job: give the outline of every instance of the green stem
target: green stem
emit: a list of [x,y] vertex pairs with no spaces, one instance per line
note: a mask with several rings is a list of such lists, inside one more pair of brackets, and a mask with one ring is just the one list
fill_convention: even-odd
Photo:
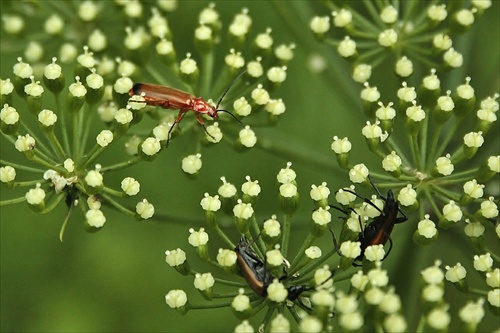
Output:
[[453,137],[456,136],[457,130],[460,122],[456,118],[451,127],[452,128],[448,128],[446,132],[446,136],[437,150],[435,156],[441,156],[443,152]]
[[103,192],[107,193],[120,198],[127,198],[128,196],[128,195],[121,191],[118,191],[107,187],[103,187]]
[[63,242],[63,238],[66,227],[69,220],[73,206],[74,205],[70,205],[69,207],[66,215],[60,230],[59,235],[60,242]]
[[133,211],[120,204],[111,197],[103,193],[102,195],[106,201],[106,203],[108,203],[114,208],[118,210],[118,211],[127,215],[133,217],[136,215],[135,211]]
[[51,212],[61,201],[67,195],[63,192],[60,192],[50,204],[51,205],[46,206],[43,210],[38,213],[40,214],[45,214]]
[[27,187],[35,185],[39,183],[42,183],[46,181],[43,179],[35,179],[37,180],[19,182],[15,182],[9,186],[12,187]]
[[128,167],[138,163],[142,160],[140,156],[136,156],[130,160],[125,161],[120,163],[105,167],[101,168],[101,172],[109,171],[112,170],[116,170]]
[[79,111],[71,114],[72,118],[72,125],[73,135],[72,140],[73,140],[72,144],[73,146],[72,150],[73,154],[72,154],[76,161],[77,160],[78,160],[80,156],[78,154],[78,150],[79,152],[78,146],[80,142],[79,128],[78,119],[79,119],[78,115]]
[[442,214],[440,210],[428,189],[425,189],[423,192],[425,197],[426,197],[428,202],[431,206],[431,207],[434,212],[434,214],[438,217],[438,221],[442,216]]
[[[52,154],[52,150],[48,148],[38,136],[32,131],[30,127],[28,127],[25,123],[21,121],[21,126],[27,133],[28,134],[35,139],[36,145],[36,149],[35,151],[39,154],[40,154],[48,157],[46,158],[53,161],[56,157]],[[15,144],[15,141],[8,140]],[[9,139],[11,139],[10,136]]]
[[202,54],[202,62],[201,79],[200,96],[206,96],[209,94],[210,88],[212,81],[214,61],[214,53],[212,49],[210,52]]
[[302,245],[298,251],[297,255],[295,257],[292,262],[291,267],[293,267],[297,266],[300,261],[305,255],[305,250],[309,247],[310,247],[315,238],[311,233],[308,233],[308,234]]
[[228,244],[231,249],[234,249],[236,246],[226,234],[222,231],[218,225],[214,228],[218,236]]
[[66,156],[66,155],[59,141],[52,130],[47,133],[48,138],[56,149],[56,151],[60,160],[64,160]]
[[281,248],[280,248],[282,255],[286,258],[288,251],[290,234],[291,232],[291,221],[292,215],[288,214],[284,214],[284,220],[282,226],[283,226],[282,233],[282,237]]
[[44,171],[43,169],[33,168],[35,167],[30,167],[12,162],[7,161],[3,159],[0,159],[0,164],[4,165],[8,165],[13,167],[16,169],[17,169],[29,172],[38,173],[43,173]]
[[92,148],[85,158],[81,162],[81,167],[79,167],[83,170],[87,168],[102,152],[106,147],[103,147],[96,143]]
[[97,113],[94,107],[91,106],[87,104],[86,109],[83,113],[87,113],[85,119],[82,119],[81,122],[83,126],[82,133],[83,131],[80,147],[80,156],[84,155],[85,148],[87,144],[88,137],[91,129],[91,124],[95,114]]
[[25,196],[23,196],[18,198],[5,200],[0,200],[0,206],[5,206],[20,203],[26,201],[26,200]]
[[436,186],[432,185],[432,188],[435,192],[440,194],[453,201],[458,202],[460,198],[455,192],[447,190],[439,186]]
[[68,134],[68,128],[66,124],[67,120],[66,122],[67,113],[66,111],[62,109],[61,104],[60,94],[56,94],[54,95],[56,103],[57,114],[60,115],[61,123],[61,127],[60,125],[63,141],[63,142],[66,154],[64,155],[68,156],[70,152],[70,148]]
[[416,161],[416,165],[419,170],[422,170],[422,162],[420,156],[420,151],[417,140],[417,135],[415,134],[409,136],[410,142],[410,147],[413,159]]

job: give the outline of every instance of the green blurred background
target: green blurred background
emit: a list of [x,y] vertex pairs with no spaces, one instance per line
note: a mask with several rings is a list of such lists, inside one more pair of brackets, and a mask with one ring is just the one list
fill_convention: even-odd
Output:
[[[339,171],[330,145],[333,135],[348,136],[353,144],[353,161],[376,165],[363,142],[359,131],[366,121],[358,98],[360,88],[350,80],[351,65],[339,58],[334,50],[316,42],[309,30],[309,20],[314,15],[328,15],[327,9],[317,2],[281,1],[216,1],[216,6],[226,27],[234,15],[244,7],[248,8],[253,20],[252,36],[270,26],[276,44],[296,42],[295,57],[288,67],[288,79],[275,94],[284,99],[287,110],[276,127],[257,131],[259,139],[269,140],[283,149],[281,153],[271,153],[256,149],[240,154],[223,143],[203,152],[203,167],[197,180],[188,179],[180,169],[180,162],[192,146],[187,135],[177,138],[154,162],[147,165],[147,174],[141,165],[106,175],[105,182],[117,188],[123,176],[133,176],[141,182],[141,195],[153,203],[159,216],[166,216],[160,221],[137,221],[106,209],[107,223],[96,235],[83,232],[80,211],[73,215],[68,225],[63,244],[57,238],[66,209],[62,204],[55,212],[42,216],[31,213],[25,204],[2,207],[0,211],[1,227],[1,332],[85,332],[229,331],[239,322],[228,309],[193,311],[182,317],[165,304],[164,295],[171,289],[184,289],[193,300],[202,301],[192,285],[192,278],[182,277],[165,263],[164,250],[180,247],[187,250],[188,228],[203,226],[203,214],[199,203],[205,192],[215,194],[220,182],[219,177],[224,176],[239,188],[246,175],[258,180],[264,191],[255,207],[258,221],[278,212],[276,174],[290,160],[297,175],[302,204],[294,218],[294,237],[306,229],[313,206],[308,194],[311,185],[327,181],[332,190],[348,184],[347,174]],[[403,305],[407,314],[413,313],[418,293],[417,284],[418,271],[432,264],[437,252],[446,264],[455,264],[455,253],[470,260],[473,254],[468,245],[453,243],[453,239],[461,236],[461,229],[442,233],[439,242],[426,248],[418,247],[416,254],[411,238],[417,221],[415,216],[407,223],[397,227],[394,233],[395,244],[391,256],[385,264],[390,270],[391,282],[403,297]],[[495,1],[493,5],[465,36],[454,40],[454,45],[464,56],[464,66],[448,75],[442,83],[451,89],[464,82],[464,77],[471,74],[478,101],[499,91],[499,2]],[[176,14],[167,16],[175,37],[174,43],[182,49],[177,54],[193,49],[192,34],[198,14],[209,3],[205,1],[180,1]],[[1,78],[13,77],[12,67],[23,49],[2,48]],[[309,56],[316,53],[328,56],[326,70],[321,74],[312,74],[306,65]],[[18,154],[2,138],[1,147],[2,160],[16,160]],[[391,97],[400,83],[394,80],[379,89]],[[12,191],[1,186],[1,199],[13,198],[24,191]],[[481,328],[495,328],[498,324],[490,315]],[[466,301],[461,294],[452,305],[452,313]],[[194,267],[202,267],[192,250],[188,255]],[[220,245],[215,237],[210,241],[213,254]],[[332,241],[325,237],[319,242],[327,249]],[[493,129],[485,139],[492,140],[499,134]],[[121,150],[104,162],[120,159]],[[2,1],[2,14],[9,10],[7,2]],[[498,145],[490,148],[498,153]],[[46,54],[47,64],[52,55]]]

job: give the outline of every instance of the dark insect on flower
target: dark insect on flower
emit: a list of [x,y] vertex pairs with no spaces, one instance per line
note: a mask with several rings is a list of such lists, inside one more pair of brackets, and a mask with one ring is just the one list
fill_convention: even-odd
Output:
[[[258,239],[256,238],[249,243],[243,236],[237,245],[234,249],[237,255],[237,264],[243,276],[249,285],[258,295],[267,296],[267,289],[274,280],[284,281],[289,279],[286,273],[278,279],[274,276],[261,259],[251,248],[252,244]],[[303,292],[314,290],[317,287],[308,286],[304,284],[292,285],[287,287],[287,299],[293,302],[297,301],[301,307],[308,310],[312,310],[309,306],[305,305],[300,297]],[[324,281],[317,286],[321,286],[334,276],[334,271],[331,271],[331,275]]]
[[[395,224],[403,223],[408,219],[405,213],[400,209],[397,201],[394,197],[392,190],[388,190],[387,197],[383,196],[370,178],[369,179],[370,183],[375,190],[377,194],[385,203],[383,209],[381,209],[374,203],[370,199],[362,197],[350,189],[344,189],[342,190],[350,193],[363,200],[367,204],[371,206],[381,214],[374,218],[372,222],[362,229],[358,237],[358,240],[361,244],[361,254],[354,260],[353,265],[358,266],[360,265],[355,261],[362,261],[367,247],[373,245],[385,245],[388,240],[389,242],[389,249],[382,260],[384,260],[389,254],[392,248],[392,242],[390,235]],[[333,208],[341,211],[347,215],[346,211],[339,207],[331,206]],[[361,227],[362,225],[361,220],[359,220]],[[403,216],[398,216],[400,212]]]

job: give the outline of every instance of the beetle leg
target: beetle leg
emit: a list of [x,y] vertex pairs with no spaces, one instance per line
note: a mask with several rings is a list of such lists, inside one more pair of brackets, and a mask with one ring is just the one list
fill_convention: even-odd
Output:
[[393,245],[392,240],[389,236],[388,241],[389,239],[389,248],[387,252],[382,260],[384,260],[389,254],[391,250]]
[[181,121],[188,110],[185,109],[181,109],[178,114],[172,125],[169,130],[167,134],[167,137],[166,148],[167,146],[168,148],[171,137],[171,133],[176,125],[177,124]]
[[203,128],[206,134],[211,137],[211,138],[215,140],[215,137],[213,136],[209,133],[208,132],[202,118],[201,118],[200,114],[196,113],[196,117],[199,123]]

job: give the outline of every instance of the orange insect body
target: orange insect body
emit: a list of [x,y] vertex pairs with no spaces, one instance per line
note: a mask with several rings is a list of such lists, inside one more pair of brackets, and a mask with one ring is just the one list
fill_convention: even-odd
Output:
[[[145,83],[136,83],[129,91],[130,96],[138,95],[144,97],[144,102],[148,105],[157,106],[165,109],[180,110],[168,133],[167,147],[170,140],[170,134],[173,129],[182,119],[187,111],[194,111],[197,119],[199,123],[203,128],[206,134],[215,139],[212,135],[208,133],[200,114],[206,114],[214,119],[218,119],[218,112],[224,112],[228,113],[239,122],[241,123],[232,113],[226,110],[217,109],[226,94],[235,81],[233,81],[224,92],[220,98],[216,106],[210,104],[202,98],[180,90],[155,84]],[[235,78],[235,80],[244,73],[244,71]]]

